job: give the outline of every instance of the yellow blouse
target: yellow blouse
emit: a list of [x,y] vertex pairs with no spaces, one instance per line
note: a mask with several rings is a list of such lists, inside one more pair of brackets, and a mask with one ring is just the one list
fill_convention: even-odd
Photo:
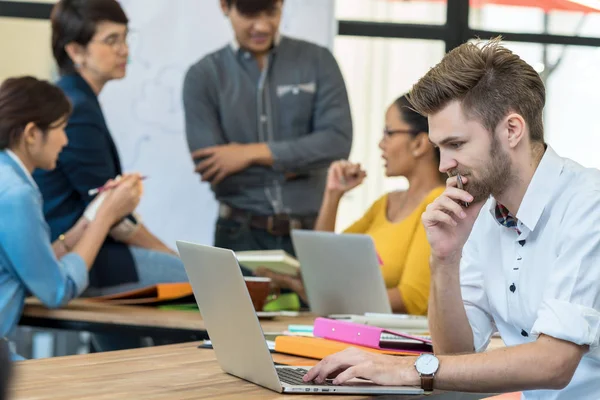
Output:
[[445,188],[440,187],[431,191],[413,212],[403,220],[397,223],[390,222],[387,218],[387,210],[388,194],[384,195],[373,204],[363,217],[350,226],[343,232],[366,234],[371,236],[382,262],[381,270],[387,289],[398,287],[408,314],[423,315],[427,313],[430,284],[430,274],[429,265],[430,247],[426,237],[425,230],[421,222],[421,216],[428,205],[441,195]]

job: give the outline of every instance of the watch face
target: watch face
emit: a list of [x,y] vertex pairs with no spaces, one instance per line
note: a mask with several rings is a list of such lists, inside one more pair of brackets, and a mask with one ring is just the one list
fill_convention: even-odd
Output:
[[425,375],[432,375],[438,370],[439,366],[439,362],[438,358],[430,354],[424,354],[419,357],[414,365],[419,373]]

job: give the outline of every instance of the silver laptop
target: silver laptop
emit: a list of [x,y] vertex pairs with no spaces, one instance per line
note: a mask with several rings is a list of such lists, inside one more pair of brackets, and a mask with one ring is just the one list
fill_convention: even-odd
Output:
[[275,366],[268,348],[236,258],[232,251],[180,241],[176,241],[178,249],[211,340],[218,362],[223,370],[232,375],[281,393],[322,393],[373,394],[423,394],[422,389],[404,386],[379,386],[367,381],[357,380],[346,385],[334,386],[330,382],[320,385],[303,383],[302,378],[307,370],[301,367]]
[[291,234],[294,247],[301,266],[302,275],[311,311],[318,315],[347,314],[382,313],[388,314],[392,312],[374,244],[371,236],[358,234],[338,234],[330,232],[324,232],[301,230],[293,230]]

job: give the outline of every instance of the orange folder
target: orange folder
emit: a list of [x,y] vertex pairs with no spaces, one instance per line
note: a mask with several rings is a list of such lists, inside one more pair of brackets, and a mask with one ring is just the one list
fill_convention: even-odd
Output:
[[275,340],[275,351],[277,352],[289,354],[308,358],[321,359],[350,347],[355,347],[365,351],[383,354],[396,355],[400,356],[405,355],[409,355],[414,356],[414,353],[403,353],[399,351],[391,351],[375,349],[321,338],[294,336],[278,336]]
[[194,302],[193,293],[190,283],[163,283],[123,292],[108,295],[89,298],[89,300],[114,304],[126,305],[141,304],[159,304],[178,302]]

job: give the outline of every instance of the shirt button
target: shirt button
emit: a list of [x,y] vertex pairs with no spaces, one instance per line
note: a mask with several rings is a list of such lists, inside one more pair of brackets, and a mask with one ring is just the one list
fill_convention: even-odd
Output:
[[244,55],[245,58],[248,59],[252,56],[251,55],[249,52],[245,52]]
[[524,330],[523,331],[522,329],[521,334],[523,337],[527,337],[529,336],[527,332]]
[[516,291],[516,287],[514,283],[509,287],[509,288],[512,293],[514,293]]

